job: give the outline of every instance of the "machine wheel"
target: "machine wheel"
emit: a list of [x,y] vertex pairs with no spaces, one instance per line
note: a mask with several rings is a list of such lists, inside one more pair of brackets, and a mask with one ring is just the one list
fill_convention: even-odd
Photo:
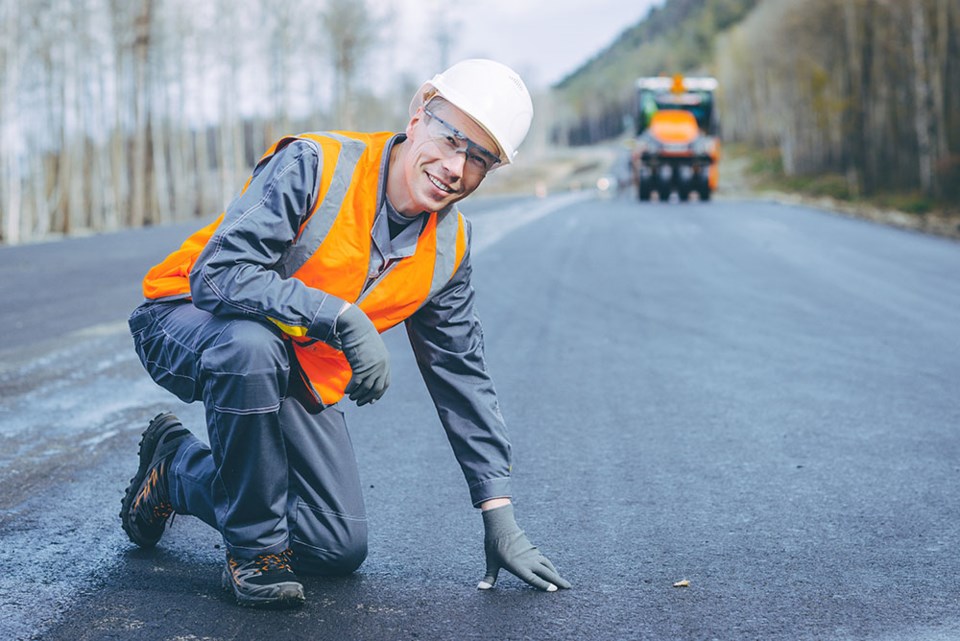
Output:
[[651,196],[651,189],[649,185],[646,181],[638,180],[638,185],[637,189],[638,197],[640,201],[649,201]]

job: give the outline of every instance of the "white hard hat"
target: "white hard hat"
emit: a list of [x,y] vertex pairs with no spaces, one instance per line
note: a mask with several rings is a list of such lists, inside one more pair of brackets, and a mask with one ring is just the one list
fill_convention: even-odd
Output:
[[464,112],[480,125],[494,140],[501,149],[503,165],[512,162],[519,146],[527,135],[533,115],[533,105],[529,92],[518,74],[505,65],[489,59],[469,59],[457,63],[422,85],[411,102],[409,111],[412,118],[418,109],[435,96],[440,96]]

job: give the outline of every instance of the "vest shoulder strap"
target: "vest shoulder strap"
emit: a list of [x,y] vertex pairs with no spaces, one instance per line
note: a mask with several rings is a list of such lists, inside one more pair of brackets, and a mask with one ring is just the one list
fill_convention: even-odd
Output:
[[[288,278],[298,270],[317,250],[330,230],[342,207],[344,199],[350,187],[359,160],[368,147],[364,141],[333,132],[323,132],[299,136],[300,138],[317,144],[320,149],[320,156],[323,163],[334,162],[335,166],[329,188],[321,195],[318,190],[319,205],[314,213],[310,216],[295,242],[287,249],[275,268],[282,278]],[[323,138],[335,141],[340,145],[339,154],[324,154]]]

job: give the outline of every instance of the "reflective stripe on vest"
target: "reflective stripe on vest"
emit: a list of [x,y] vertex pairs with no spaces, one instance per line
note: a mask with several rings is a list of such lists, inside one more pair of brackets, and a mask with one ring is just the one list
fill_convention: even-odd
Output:
[[[327,186],[321,185],[323,196],[314,212],[301,227],[295,243],[288,249],[275,268],[284,279],[294,274],[316,251],[330,230],[341,208],[357,164],[366,148],[362,141],[331,133],[324,134],[303,134],[298,138],[321,144],[320,155],[325,170],[329,164],[334,167]],[[325,153],[319,136],[326,136],[341,143],[339,154],[332,156]],[[331,158],[337,161],[330,163]]]

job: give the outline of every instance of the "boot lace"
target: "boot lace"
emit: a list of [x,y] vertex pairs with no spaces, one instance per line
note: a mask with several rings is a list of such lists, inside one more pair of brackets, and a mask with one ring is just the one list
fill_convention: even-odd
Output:
[[273,554],[262,554],[257,556],[255,560],[261,572],[278,571],[288,571],[292,572],[291,558],[292,558],[292,550],[289,548],[281,552]]

